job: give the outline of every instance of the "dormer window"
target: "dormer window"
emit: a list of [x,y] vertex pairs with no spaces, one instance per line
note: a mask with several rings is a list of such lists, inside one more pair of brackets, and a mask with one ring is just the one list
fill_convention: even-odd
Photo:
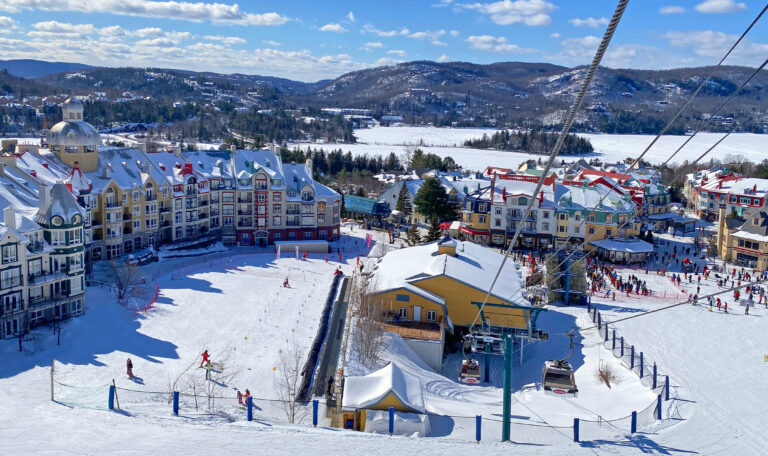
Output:
[[759,225],[759,219],[760,218],[757,217],[753,218],[753,225]]

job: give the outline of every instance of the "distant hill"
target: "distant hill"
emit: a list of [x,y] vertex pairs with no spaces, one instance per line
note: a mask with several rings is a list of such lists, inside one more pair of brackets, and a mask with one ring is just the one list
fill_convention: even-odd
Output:
[[55,73],[94,68],[93,66],[78,63],[62,62],[51,62],[29,59],[19,59],[15,60],[0,60],[0,70],[6,69],[12,75],[24,78],[35,78]]

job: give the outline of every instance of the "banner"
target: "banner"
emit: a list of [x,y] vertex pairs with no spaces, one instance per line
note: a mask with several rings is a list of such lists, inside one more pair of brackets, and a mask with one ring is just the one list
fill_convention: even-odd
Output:
[[281,245],[278,245],[277,248],[276,259],[280,259],[281,251]]

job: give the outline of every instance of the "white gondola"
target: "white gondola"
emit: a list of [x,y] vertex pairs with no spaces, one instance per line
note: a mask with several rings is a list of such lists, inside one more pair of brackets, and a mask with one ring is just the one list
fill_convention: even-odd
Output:
[[578,393],[574,377],[573,369],[567,361],[563,360],[549,360],[545,362],[542,374],[542,383],[545,394],[564,397],[576,397]]
[[565,396],[576,397],[578,392],[574,376],[573,368],[567,361],[573,354],[574,349],[573,338],[573,331],[568,334],[570,341],[570,353],[566,358],[559,360],[546,360],[544,366],[542,373],[542,386],[546,394],[563,397]]
[[479,383],[481,374],[479,362],[477,360],[469,358],[463,358],[461,370],[459,376],[459,381],[463,383],[474,384]]

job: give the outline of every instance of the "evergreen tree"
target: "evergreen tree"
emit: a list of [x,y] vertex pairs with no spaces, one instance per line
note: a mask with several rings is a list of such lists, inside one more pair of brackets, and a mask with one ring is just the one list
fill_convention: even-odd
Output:
[[356,191],[356,196],[364,197],[368,197],[367,196],[365,189],[361,186],[359,186]]
[[416,224],[412,224],[410,228],[406,231],[406,238],[409,245],[415,245],[421,243],[421,236],[419,232]]
[[425,238],[425,242],[431,242],[440,239],[442,232],[439,226],[437,217],[432,216],[430,226],[428,232]]
[[417,211],[422,215],[429,218],[435,217],[439,220],[451,220],[455,218],[456,212],[456,206],[450,199],[445,189],[438,179],[432,178],[427,178],[418,191],[414,199],[414,205]]
[[396,210],[401,212],[405,216],[409,216],[413,213],[411,204],[406,185],[405,183],[402,183],[396,204]]

